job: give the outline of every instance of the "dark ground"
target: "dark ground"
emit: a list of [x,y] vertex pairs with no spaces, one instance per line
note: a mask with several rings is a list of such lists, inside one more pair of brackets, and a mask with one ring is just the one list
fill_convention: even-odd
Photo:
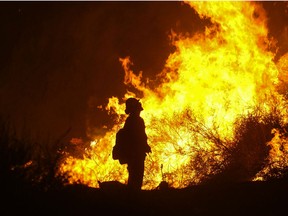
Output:
[[91,188],[81,185],[74,185],[68,186],[56,191],[41,192],[30,188],[17,185],[12,188],[6,188],[2,189],[1,198],[1,210],[0,215],[103,215],[187,215],[269,215],[273,216],[278,215],[287,215],[287,198],[288,186],[287,181],[282,181],[264,182],[255,182],[220,185],[209,185],[195,186],[184,189],[174,189],[146,191],[142,190],[139,194],[130,194],[124,189],[120,187],[108,187],[100,189]]

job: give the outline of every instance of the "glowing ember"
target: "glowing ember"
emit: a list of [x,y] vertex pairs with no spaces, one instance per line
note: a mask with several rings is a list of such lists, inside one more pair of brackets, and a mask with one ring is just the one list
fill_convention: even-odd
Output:
[[[190,37],[186,37],[174,34],[172,38],[177,51],[170,55],[166,62],[166,65],[159,77],[159,86],[154,89],[150,89],[149,84],[142,81],[142,74],[136,76],[130,68],[131,61],[128,57],[120,60],[125,71],[125,84],[133,86],[144,94],[141,100],[144,110],[141,114],[145,121],[149,144],[153,152],[146,159],[143,189],[155,189],[163,179],[173,187],[182,188],[192,184],[197,184],[202,181],[205,175],[216,173],[215,165],[225,163],[225,156],[219,143],[225,141],[226,147],[231,147],[234,137],[234,124],[236,119],[253,111],[260,104],[265,114],[270,112],[276,102],[282,112],[283,122],[288,121],[284,97],[276,91],[279,86],[278,76],[287,84],[286,71],[288,56],[282,58],[278,66],[273,62],[274,54],[268,50],[272,42],[268,39],[265,13],[257,4],[249,2],[186,2],[196,10],[201,18],[207,17],[211,19],[212,26],[206,27],[205,32],[200,32]],[[117,116],[117,121],[113,128],[102,137],[95,137],[83,158],[67,157],[59,170],[60,174],[68,173],[70,183],[78,182],[94,187],[99,187],[98,181],[119,181],[126,184],[128,176],[126,166],[121,165],[112,159],[111,152],[115,142],[116,131],[123,125],[125,119],[124,110],[126,105],[119,103],[119,98],[111,97],[106,108],[108,112]],[[278,158],[282,155],[278,151],[280,134],[278,134],[271,142],[272,149],[270,159]],[[123,99],[136,95],[132,92],[128,92]],[[209,153],[213,152],[213,158]]]

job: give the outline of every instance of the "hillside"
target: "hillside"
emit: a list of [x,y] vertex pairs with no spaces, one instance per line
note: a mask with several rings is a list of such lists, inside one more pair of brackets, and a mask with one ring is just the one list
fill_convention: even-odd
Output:
[[200,215],[278,215],[282,215],[286,212],[288,188],[287,181],[274,181],[272,182],[253,182],[224,185],[211,185],[195,186],[183,189],[175,189],[142,191],[137,194],[130,194],[122,187],[109,186],[101,189],[90,188],[82,185],[70,185],[58,190],[44,192],[35,190],[31,188],[17,185],[13,188],[2,188],[2,203],[2,210],[1,215],[14,215],[18,214],[33,215]]

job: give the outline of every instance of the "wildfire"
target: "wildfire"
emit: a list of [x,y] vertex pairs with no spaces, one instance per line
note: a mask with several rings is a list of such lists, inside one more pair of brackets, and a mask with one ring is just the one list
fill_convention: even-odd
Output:
[[[176,51],[168,57],[165,67],[160,74],[158,87],[153,89],[149,87],[149,83],[142,80],[142,72],[137,76],[130,68],[131,61],[129,57],[120,60],[125,72],[124,84],[132,86],[143,93],[141,100],[144,110],[141,114],[145,121],[149,144],[153,151],[146,159],[143,189],[152,189],[157,187],[162,180],[168,181],[169,185],[178,188],[200,183],[206,175],[216,174],[219,170],[214,168],[225,166],[225,151],[233,146],[235,135],[234,126],[236,119],[249,113],[254,112],[255,108],[261,106],[263,114],[269,114],[277,104],[284,125],[288,121],[286,108],[287,104],[284,95],[279,93],[279,79],[287,83],[287,66],[288,56],[282,58],[278,66],[273,60],[275,54],[269,50],[272,42],[268,37],[265,12],[258,4],[249,2],[185,2],[196,10],[201,18],[210,18],[211,25],[207,26],[204,32],[199,32],[191,36],[178,35],[173,33],[172,37]],[[117,116],[116,122],[111,130],[101,137],[95,137],[83,158],[67,157],[59,169],[60,174],[68,174],[70,183],[78,182],[94,187],[99,187],[98,181],[119,181],[126,184],[128,176],[126,166],[121,165],[112,159],[111,152],[115,142],[116,131],[124,124],[125,118],[124,112],[125,104],[119,102],[119,98],[111,97],[105,108],[110,113]],[[272,148],[270,160],[281,157],[277,151],[278,145],[273,145],[280,137],[279,130],[270,144]],[[137,95],[132,92],[127,92],[122,99]]]

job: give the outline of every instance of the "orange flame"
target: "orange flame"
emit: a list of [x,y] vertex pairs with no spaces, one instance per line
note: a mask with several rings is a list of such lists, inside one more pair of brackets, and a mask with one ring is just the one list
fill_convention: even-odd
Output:
[[[222,139],[228,142],[234,139],[233,125],[237,117],[247,114],[260,104],[265,108],[265,112],[270,113],[272,106],[270,98],[274,98],[283,112],[283,121],[288,121],[285,101],[283,96],[277,92],[279,77],[287,84],[287,68],[278,66],[273,61],[275,54],[269,51],[272,41],[267,38],[268,33],[265,12],[258,4],[249,2],[189,2],[185,2],[196,10],[201,18],[210,18],[212,24],[206,27],[205,32],[199,32],[192,36],[186,37],[173,33],[172,37],[176,51],[168,57],[165,67],[159,76],[160,84],[156,89],[151,89],[147,82],[142,81],[142,72],[137,76],[130,68],[131,62],[129,57],[120,59],[125,72],[124,84],[132,86],[143,93],[141,100],[144,110],[141,114],[145,121],[149,144],[152,149],[152,154],[145,160],[145,173],[143,189],[152,189],[157,187],[162,180],[166,180],[172,187],[181,188],[201,182],[202,177],[197,170],[195,160],[203,160],[207,167],[201,167],[202,172],[211,173],[215,172],[212,167],[213,163],[221,163],[225,160],[220,149],[216,148],[215,139]],[[108,181],[117,180],[126,184],[128,175],[126,167],[113,160],[111,154],[115,141],[116,131],[123,125],[125,118],[124,111],[125,105],[120,103],[118,98],[111,97],[105,109],[118,115],[117,122],[111,130],[102,137],[95,137],[86,153],[82,159],[67,157],[59,169],[59,173],[68,173],[70,183],[78,182],[94,187],[99,187],[98,181]],[[202,154],[203,158],[198,158],[198,152],[215,151],[217,156],[212,159]],[[217,134],[212,141],[209,132],[217,129]],[[137,95],[132,92],[127,92],[122,99]],[[277,154],[275,146],[272,158]],[[288,55],[281,62],[287,62]]]

